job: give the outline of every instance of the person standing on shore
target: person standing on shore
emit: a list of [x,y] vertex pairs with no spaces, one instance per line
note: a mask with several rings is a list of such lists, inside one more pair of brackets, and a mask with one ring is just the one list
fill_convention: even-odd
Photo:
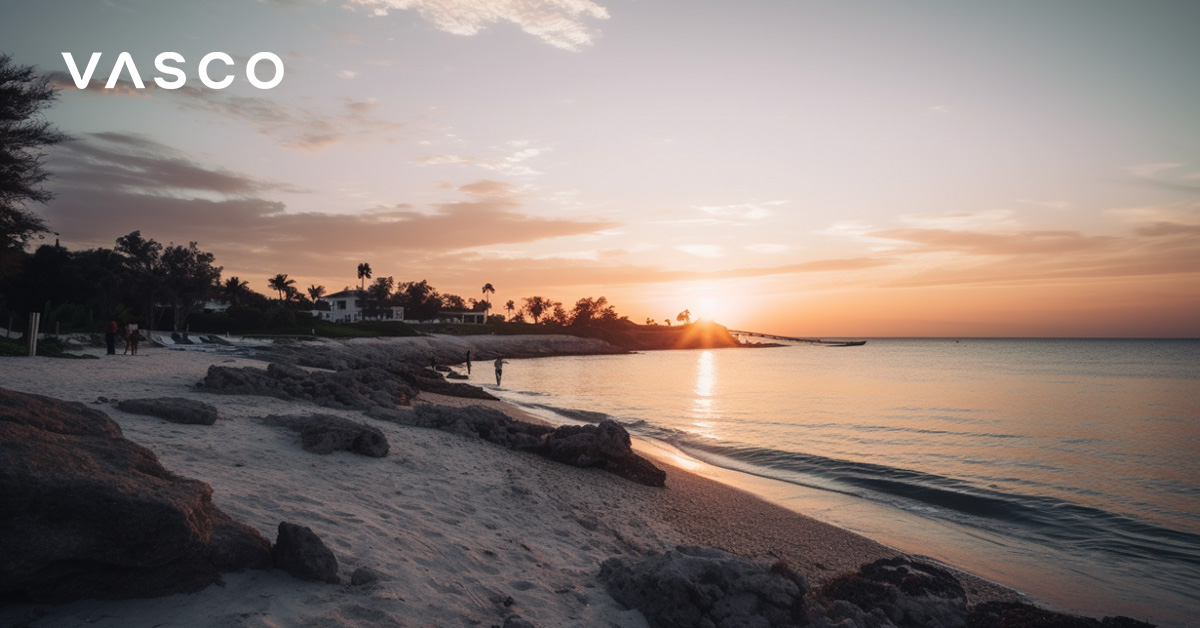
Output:
[[137,331],[138,327],[137,323],[131,322],[125,325],[123,336],[125,343],[124,354],[129,354],[131,347],[131,341],[130,337]]
[[503,364],[507,363],[505,362],[502,357],[497,357],[494,363],[495,371],[496,383],[499,387],[501,383]]
[[116,337],[119,327],[115,320],[110,320],[106,327],[106,332],[105,334],[107,350],[107,355],[115,355],[115,343]]
[[137,355],[138,345],[140,341],[144,338],[140,332],[136,324],[134,324],[128,338],[128,348],[131,355]]
[[468,376],[471,374],[471,350],[467,348],[466,355],[466,359],[465,363]]

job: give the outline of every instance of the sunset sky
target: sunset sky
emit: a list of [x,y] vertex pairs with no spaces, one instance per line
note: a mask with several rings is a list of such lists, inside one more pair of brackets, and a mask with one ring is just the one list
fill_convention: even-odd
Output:
[[[162,243],[196,241],[232,274],[267,294],[266,278],[277,273],[334,290],[357,283],[358,262],[401,281],[426,279],[442,291],[478,298],[484,282],[495,285],[495,304],[536,294],[572,304],[579,297],[604,295],[634,321],[671,318],[683,308],[735,328],[808,336],[1200,336],[1200,2],[1011,1],[989,2],[622,0],[1,0],[0,51],[54,74],[62,92],[47,117],[76,139],[55,149],[48,162],[57,199],[37,209],[69,247],[113,246],[115,238],[136,229]],[[280,55],[287,69],[279,88],[257,90],[243,77],[246,59],[262,50]],[[227,90],[207,88],[196,78],[199,59],[214,50],[233,56],[235,81]],[[182,90],[157,89],[154,56],[167,51],[182,53],[189,79]],[[61,52],[72,52],[82,67],[93,52],[103,53],[89,88],[76,89]],[[147,88],[135,89],[127,72],[115,89],[103,89],[119,53],[129,51]]]

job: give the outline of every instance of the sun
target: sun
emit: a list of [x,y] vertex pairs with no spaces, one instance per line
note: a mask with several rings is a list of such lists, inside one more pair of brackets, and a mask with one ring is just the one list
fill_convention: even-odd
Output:
[[720,315],[720,303],[719,299],[712,295],[706,295],[698,299],[694,307],[690,308],[691,318],[693,320],[705,319],[711,321],[718,320]]

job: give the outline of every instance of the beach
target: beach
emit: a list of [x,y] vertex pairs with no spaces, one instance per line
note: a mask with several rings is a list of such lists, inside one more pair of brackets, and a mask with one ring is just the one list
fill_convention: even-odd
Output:
[[[900,553],[869,539],[798,514],[656,459],[667,473],[666,488],[646,487],[598,470],[576,468],[449,433],[372,420],[359,411],[319,408],[310,403],[261,396],[214,394],[196,386],[211,366],[265,367],[263,360],[241,352],[147,347],[137,356],[103,356],[98,360],[0,357],[0,388],[80,402],[105,412],[120,425],[125,437],[152,450],[167,469],[211,485],[216,506],[271,539],[280,520],[309,526],[337,556],[342,585],[300,581],[276,569],[225,574],[223,583],[192,594],[120,601],[84,600],[60,605],[16,604],[0,609],[1,626],[454,626],[499,625],[517,615],[536,626],[645,626],[644,617],[614,601],[597,578],[601,563],[611,558],[656,555],[681,545],[716,547],[759,561],[783,561],[815,585],[871,561]],[[368,458],[341,451],[322,456],[302,449],[296,434],[260,420],[267,415],[302,415],[317,412],[368,423],[382,430],[392,447],[386,458]],[[217,406],[221,418],[213,425],[183,425],[115,409],[117,399],[183,397]],[[469,338],[446,340],[452,347],[472,345],[481,357],[492,351],[516,357],[534,340],[481,337],[478,347]],[[467,400],[421,393],[414,404],[488,405],[521,420],[538,420],[505,402]],[[965,574],[958,574],[972,601],[1020,598],[1017,593]],[[379,581],[363,586],[347,585],[351,572],[366,567],[382,575]],[[387,340],[423,353],[431,347],[429,338]],[[99,356],[104,350],[90,347],[82,352]]]

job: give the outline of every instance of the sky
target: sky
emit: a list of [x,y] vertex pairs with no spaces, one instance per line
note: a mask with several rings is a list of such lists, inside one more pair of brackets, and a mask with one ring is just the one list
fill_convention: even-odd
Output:
[[[1200,337],[1200,36],[1200,2],[1020,1],[576,0],[0,0],[0,51],[51,74],[61,92],[46,117],[75,139],[54,148],[47,162],[56,199],[36,209],[69,248],[108,246],[133,229],[164,243],[195,242],[258,292],[269,293],[267,278],[285,272],[300,285],[355,286],[359,262],[399,281],[426,279],[443,292],[478,298],[487,282],[498,305],[536,295],[564,302],[603,295],[634,322],[673,320],[682,309],[737,329],[801,336],[935,336]],[[244,76],[250,56],[275,53],[286,68],[278,87],[258,90]],[[179,52],[188,79],[179,90],[157,87],[156,55]],[[235,77],[227,89],[208,88],[198,77],[199,60],[210,52],[227,52],[235,65],[212,64],[212,78]],[[79,90],[61,53],[70,51],[82,71],[94,51],[102,53],[89,85]],[[128,52],[145,87],[137,88],[128,67],[106,88],[121,52]],[[275,73],[266,61],[255,66],[262,81]]]

